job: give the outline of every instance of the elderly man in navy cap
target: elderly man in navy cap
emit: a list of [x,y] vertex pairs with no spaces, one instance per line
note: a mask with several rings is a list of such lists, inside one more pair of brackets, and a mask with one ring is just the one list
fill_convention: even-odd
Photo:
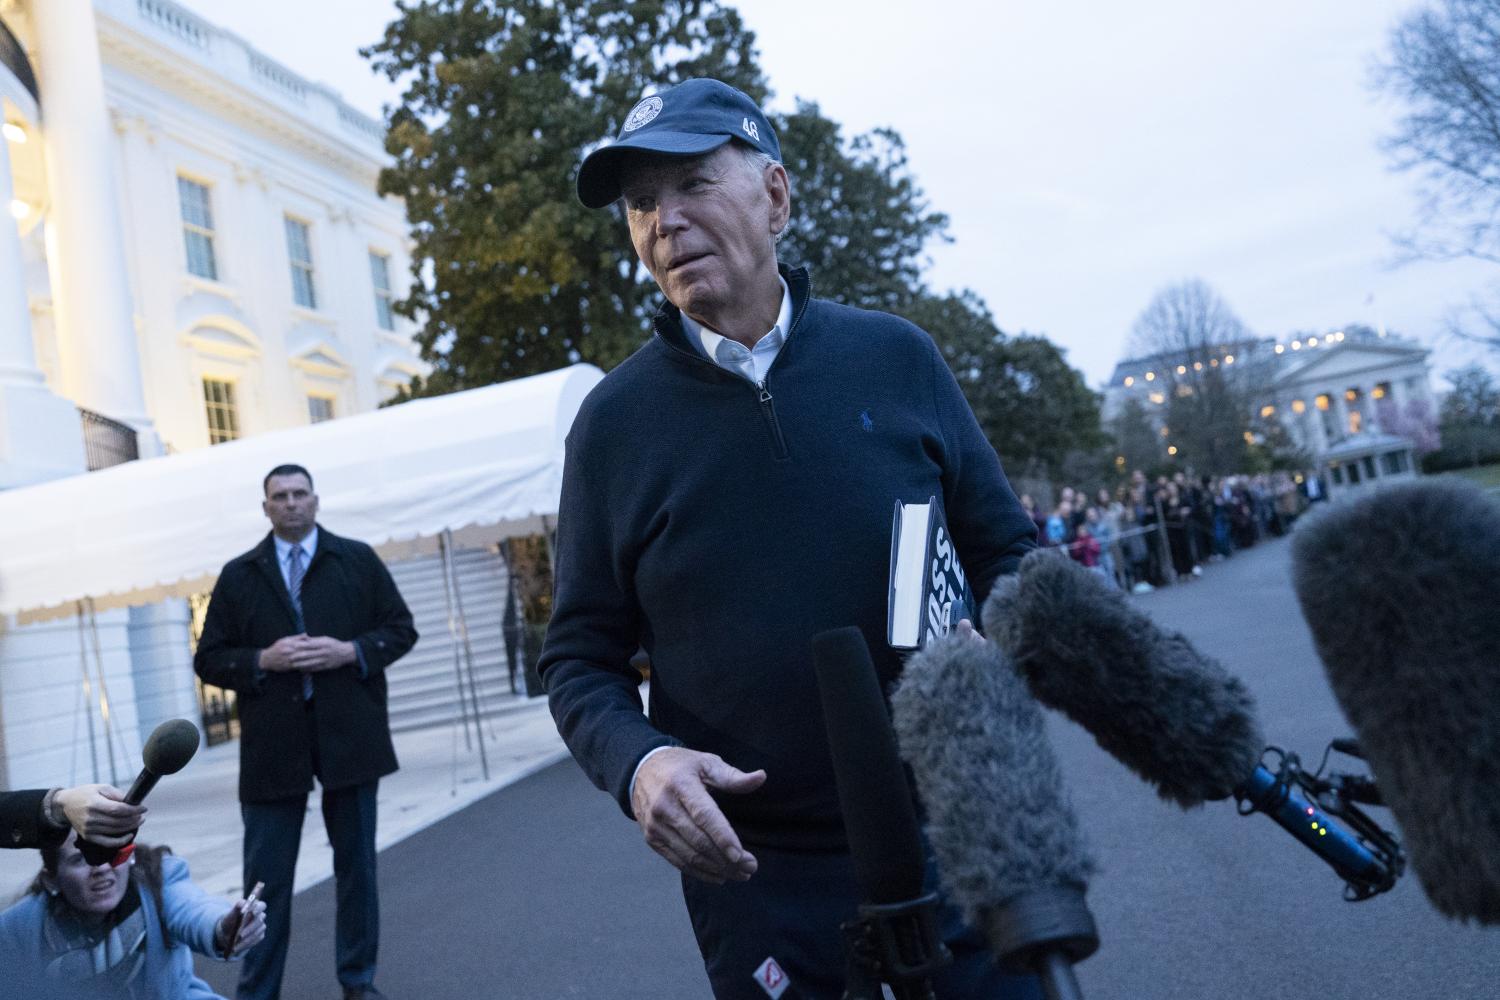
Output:
[[[650,846],[681,871],[686,903],[715,994],[722,998],[838,998],[844,991],[846,955],[840,928],[860,902],[840,813],[812,662],[811,637],[827,629],[857,624],[865,634],[883,679],[895,678],[901,663],[885,642],[892,503],[940,497],[978,599],[1034,545],[1034,530],[936,347],[926,333],[897,317],[849,308],[812,296],[808,272],[778,264],[775,241],[790,219],[791,187],[775,132],[753,100],[717,80],[695,79],[647,97],[628,112],[617,140],[590,153],[578,174],[578,197],[590,208],[622,203],[635,252],[665,294],[650,341],[606,377],[584,403],[569,435],[558,527],[555,607],[540,665],[558,727],[579,764],[641,827]],[[953,911],[945,907],[943,933],[957,960],[936,981],[940,998],[1039,997],[1035,980],[1003,977]],[[644,714],[632,656],[643,646],[651,658],[650,716]]]

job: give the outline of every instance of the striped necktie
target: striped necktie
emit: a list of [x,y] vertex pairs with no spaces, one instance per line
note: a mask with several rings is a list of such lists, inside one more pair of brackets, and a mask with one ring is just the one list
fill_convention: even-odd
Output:
[[[302,582],[305,574],[304,551],[300,543],[293,545],[289,555],[288,580],[288,591],[295,614],[298,632],[306,632],[301,599]],[[304,701],[313,698],[313,681],[310,674],[303,674],[302,685]]]

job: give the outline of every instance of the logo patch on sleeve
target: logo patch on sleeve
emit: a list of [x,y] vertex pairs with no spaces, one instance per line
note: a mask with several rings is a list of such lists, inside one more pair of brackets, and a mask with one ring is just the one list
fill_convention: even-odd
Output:
[[773,1000],[778,1000],[789,986],[789,979],[774,958],[768,956],[754,973],[754,979],[763,991]]

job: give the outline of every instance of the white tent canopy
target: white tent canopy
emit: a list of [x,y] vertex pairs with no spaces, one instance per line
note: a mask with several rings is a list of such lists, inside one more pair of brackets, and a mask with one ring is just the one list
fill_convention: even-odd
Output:
[[437,550],[439,535],[449,529],[458,545],[487,543],[542,530],[559,503],[565,437],[584,397],[603,376],[594,365],[576,365],[566,369],[309,426],[264,434],[196,451],[127,463],[96,472],[0,493],[0,612],[35,620],[71,613],[78,601],[91,597],[98,609],[134,605],[209,590],[223,563],[253,546],[269,527],[260,509],[263,475],[276,464],[297,463],[311,470],[321,502],[319,520],[332,531],[369,542],[388,559]]

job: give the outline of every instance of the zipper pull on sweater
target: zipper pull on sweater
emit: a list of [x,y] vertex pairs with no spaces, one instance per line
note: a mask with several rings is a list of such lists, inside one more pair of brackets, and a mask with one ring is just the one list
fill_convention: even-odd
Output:
[[767,388],[763,377],[757,384],[759,391],[759,400],[762,412],[767,422],[777,460],[785,460],[790,457],[784,436],[775,412],[773,397]]

